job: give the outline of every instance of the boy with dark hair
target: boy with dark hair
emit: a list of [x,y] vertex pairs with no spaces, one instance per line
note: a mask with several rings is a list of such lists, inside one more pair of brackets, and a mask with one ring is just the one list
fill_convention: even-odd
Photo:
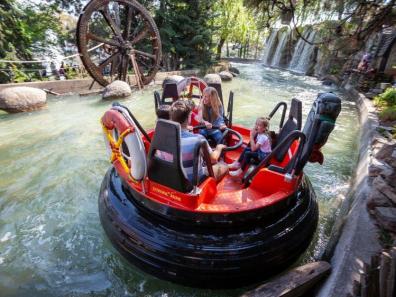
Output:
[[[172,104],[170,114],[172,121],[178,122],[181,126],[181,150],[183,167],[189,180],[192,181],[193,174],[194,152],[195,145],[205,139],[202,135],[192,133],[188,131],[188,126],[191,120],[191,110],[188,103],[182,100],[177,100]],[[217,163],[222,151],[226,146],[222,144],[218,144],[214,150],[212,150],[207,142],[206,142],[212,163],[216,163],[212,165],[216,181],[219,180],[228,172],[228,165]],[[200,164],[198,170],[199,177],[205,176],[202,164]]]

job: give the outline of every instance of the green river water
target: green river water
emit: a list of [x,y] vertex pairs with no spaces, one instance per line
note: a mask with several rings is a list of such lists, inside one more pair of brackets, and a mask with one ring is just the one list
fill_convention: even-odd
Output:
[[[102,102],[99,96],[81,97],[77,96],[49,97],[47,109],[31,113],[15,114],[0,113],[0,296],[156,296],[160,297],[183,296],[238,296],[245,289],[222,291],[202,290],[183,287],[149,276],[130,265],[112,246],[101,227],[98,215],[97,198],[101,181],[109,165],[99,121],[100,117],[110,107],[110,102]],[[338,93],[343,98],[342,111],[337,121],[336,127],[323,150],[325,158],[324,165],[310,164],[305,169],[316,191],[320,207],[320,221],[317,233],[309,249],[302,258],[301,262],[309,261],[320,255],[326,245],[337,209],[337,202],[346,192],[357,158],[359,131],[358,115],[355,103]],[[289,102],[293,96],[303,101],[304,120],[318,92],[333,90],[311,77],[297,76],[285,71],[266,68],[260,65],[235,64],[241,71],[241,75],[229,83],[223,83],[223,92],[227,98],[230,90],[235,92],[234,123],[252,126],[258,116],[267,115],[280,100]],[[135,92],[131,98],[123,101],[131,110],[145,128],[152,127],[155,120],[153,96],[154,87],[141,92]],[[270,123],[276,128],[276,119]]]

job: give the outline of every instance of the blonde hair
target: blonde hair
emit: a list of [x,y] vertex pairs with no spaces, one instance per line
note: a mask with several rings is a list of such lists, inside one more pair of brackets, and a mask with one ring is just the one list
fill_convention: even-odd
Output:
[[220,108],[222,105],[217,90],[213,87],[208,87],[204,89],[203,93],[208,93],[209,95],[209,100],[212,111],[215,117],[216,118],[212,119],[209,113],[208,108],[204,103],[203,105],[203,113],[202,115],[204,120],[211,122],[212,122],[217,119],[220,115]]
[[258,119],[257,117],[256,123],[257,123],[265,128],[264,134],[268,137],[270,145],[272,146],[272,140],[271,136],[269,132],[269,118],[265,117],[259,117]]
[[268,133],[269,129],[269,119],[265,117],[260,117],[256,119],[256,123],[260,124],[261,125],[265,128],[265,133]]

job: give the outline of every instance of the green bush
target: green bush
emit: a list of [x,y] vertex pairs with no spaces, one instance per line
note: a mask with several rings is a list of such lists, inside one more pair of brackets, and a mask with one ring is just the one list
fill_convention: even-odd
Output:
[[396,106],[396,88],[392,87],[387,89],[383,93],[375,97],[374,100],[375,105],[380,106]]
[[392,106],[388,107],[385,107],[379,114],[379,118],[384,121],[391,121],[396,120],[396,106]]
[[14,73],[13,81],[17,83],[25,82],[30,80],[29,76],[22,71],[18,69],[14,64],[12,67],[13,75]]

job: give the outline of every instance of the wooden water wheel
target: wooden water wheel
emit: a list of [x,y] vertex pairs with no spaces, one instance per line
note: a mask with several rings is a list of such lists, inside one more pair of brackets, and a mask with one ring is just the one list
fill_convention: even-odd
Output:
[[99,84],[105,86],[115,80],[122,80],[131,84],[129,74],[135,74],[136,78],[136,82],[139,87],[152,81],[159,68],[161,57],[161,42],[157,26],[150,14],[141,4],[134,0],[91,0],[86,6],[79,18],[77,29],[77,43],[82,62],[89,73]]

